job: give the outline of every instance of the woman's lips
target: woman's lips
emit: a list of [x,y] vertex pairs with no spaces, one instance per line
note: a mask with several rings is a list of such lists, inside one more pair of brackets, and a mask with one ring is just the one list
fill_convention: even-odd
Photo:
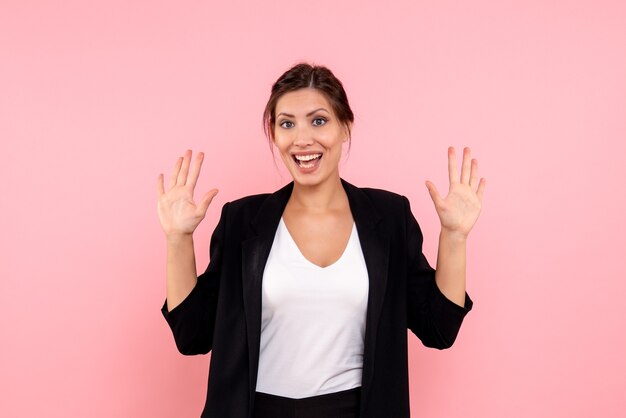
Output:
[[322,157],[322,153],[310,153],[308,154],[299,154],[293,155],[293,158],[297,167],[303,172],[311,172],[315,170],[319,165]]

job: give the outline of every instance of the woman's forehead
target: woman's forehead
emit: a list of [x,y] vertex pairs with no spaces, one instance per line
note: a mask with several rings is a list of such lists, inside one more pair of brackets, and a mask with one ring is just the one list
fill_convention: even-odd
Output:
[[295,115],[303,115],[321,108],[326,110],[332,113],[332,108],[328,100],[324,94],[318,90],[313,88],[303,88],[286,93],[279,98],[276,104],[275,114],[284,113]]

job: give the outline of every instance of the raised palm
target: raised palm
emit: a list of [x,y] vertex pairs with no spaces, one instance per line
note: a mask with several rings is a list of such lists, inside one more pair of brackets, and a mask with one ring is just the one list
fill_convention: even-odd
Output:
[[157,209],[161,227],[167,236],[190,235],[204,218],[209,205],[219,190],[213,189],[206,193],[196,205],[193,199],[194,189],[198,179],[204,155],[202,152],[198,153],[192,165],[191,162],[192,150],[186,150],[184,157],[178,157],[174,170],[170,179],[167,192],[164,188],[163,173],[159,174],[157,184],[158,200]]
[[461,176],[459,180],[457,169],[456,155],[453,147],[448,147],[448,167],[450,184],[448,194],[445,198],[441,197],[432,182],[426,180],[426,186],[435,205],[436,210],[440,220],[442,229],[459,235],[466,238],[479,216],[486,181],[483,177],[478,182],[478,164],[476,159],[471,159],[469,147],[464,148]]

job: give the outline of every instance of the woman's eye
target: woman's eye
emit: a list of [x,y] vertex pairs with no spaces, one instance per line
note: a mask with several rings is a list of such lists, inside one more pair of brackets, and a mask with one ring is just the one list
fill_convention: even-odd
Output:
[[280,124],[281,127],[284,128],[288,128],[286,129],[293,127],[293,123],[290,121],[282,121]]
[[326,119],[322,118],[317,118],[313,120],[313,125],[317,126],[321,126],[325,124],[326,123]]

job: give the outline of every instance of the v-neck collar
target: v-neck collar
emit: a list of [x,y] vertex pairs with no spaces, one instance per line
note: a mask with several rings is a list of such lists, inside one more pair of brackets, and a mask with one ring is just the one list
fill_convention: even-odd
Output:
[[352,245],[355,233],[356,225],[354,221],[352,222],[352,226],[349,237],[339,258],[332,263],[327,266],[323,267],[309,260],[303,253],[293,237],[290,232],[282,216],[281,217],[279,223],[279,228],[281,228],[284,233],[285,238],[293,248],[295,253],[297,253],[299,257],[309,265],[320,270],[325,270],[333,268],[340,264],[345,257],[348,251],[350,246]]

